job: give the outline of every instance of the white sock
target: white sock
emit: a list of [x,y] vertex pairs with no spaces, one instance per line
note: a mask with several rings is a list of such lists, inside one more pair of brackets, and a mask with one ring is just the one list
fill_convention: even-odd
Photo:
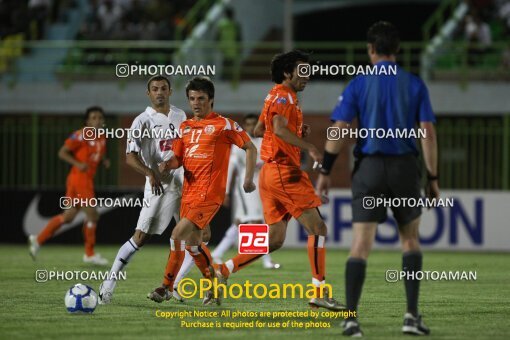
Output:
[[226,262],[225,261],[225,266],[226,266],[230,273],[231,275],[233,272],[234,268],[234,264],[232,260],[233,259],[231,259]]
[[175,290],[177,286],[178,287],[179,282],[187,275],[193,266],[194,264],[194,260],[190,253],[187,251],[185,251],[185,257],[183,261],[182,265],[175,279],[174,284],[174,288]]
[[[185,258],[179,271],[174,282],[174,288],[175,290],[178,286],[179,282],[185,277],[186,277],[189,272],[190,271],[194,264],[194,260],[190,253],[187,251],[185,251]],[[209,244],[207,243],[209,242],[204,242],[205,245]]]
[[222,240],[221,241],[211,254],[212,259],[222,258],[226,251],[228,251],[233,245],[237,243],[238,235],[237,230],[238,226],[236,224],[232,224],[226,232]]
[[[140,249],[136,244],[132,238],[126,242],[119,250],[110,270],[109,276],[114,278],[118,276],[119,272],[123,270],[125,266],[129,263],[130,258],[134,255],[134,253]],[[104,282],[108,288],[113,289],[115,285],[115,280],[108,280]]]
[[271,265],[272,261],[270,254],[267,254],[263,256],[262,259],[264,265]]

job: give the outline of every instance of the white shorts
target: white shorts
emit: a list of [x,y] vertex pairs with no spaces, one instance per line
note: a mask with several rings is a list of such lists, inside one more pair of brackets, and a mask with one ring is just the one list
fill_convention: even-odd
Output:
[[238,186],[235,186],[233,196],[233,220],[236,221],[237,220],[241,223],[245,223],[251,221],[258,221],[256,220],[264,221],[262,206],[260,197],[258,189],[250,193],[245,193],[242,187]]
[[142,231],[147,234],[151,235],[155,234],[159,235],[163,233],[171,221],[172,217],[179,221],[179,215],[181,199],[181,191],[170,190],[171,186],[164,184],[163,186],[165,190],[163,195],[159,196],[152,194],[150,187],[145,186],[144,199],[149,199],[149,207],[143,207],[140,213],[136,229]]

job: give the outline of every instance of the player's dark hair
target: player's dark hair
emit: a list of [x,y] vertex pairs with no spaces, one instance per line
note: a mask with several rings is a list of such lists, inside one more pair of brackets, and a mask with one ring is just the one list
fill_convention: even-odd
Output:
[[170,90],[171,86],[171,84],[169,79],[167,77],[160,75],[155,75],[150,78],[147,83],[147,90],[150,91],[150,86],[152,82],[157,81],[166,81]]
[[273,57],[270,68],[271,70],[271,78],[274,83],[281,84],[285,79],[284,73],[292,74],[294,71],[298,62],[304,62],[308,63],[310,58],[308,54],[304,52],[297,50],[292,51],[278,54]]
[[105,116],[103,108],[99,106],[90,106],[92,107],[88,107],[85,112],[84,120],[85,124],[88,120],[91,113],[97,111],[102,113],[104,119],[104,115]]
[[243,122],[246,122],[247,120],[252,119],[258,120],[258,116],[255,114],[248,114],[243,117]]
[[189,91],[202,91],[208,94],[209,99],[214,99],[215,90],[213,82],[211,81],[209,77],[203,76],[198,76],[193,78],[187,83],[186,88],[186,95],[189,99]]
[[368,29],[367,34],[367,42],[373,45],[376,53],[380,55],[384,55],[388,56],[397,54],[399,48],[400,40],[399,33],[397,29],[392,23],[384,21],[380,21],[375,23]]

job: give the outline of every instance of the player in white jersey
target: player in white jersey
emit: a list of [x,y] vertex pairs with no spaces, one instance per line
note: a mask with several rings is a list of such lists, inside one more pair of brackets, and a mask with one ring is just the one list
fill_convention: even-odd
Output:
[[146,177],[144,199],[149,201],[148,206],[144,206],[141,210],[134,235],[120,248],[110,271],[109,280],[104,280],[99,289],[99,304],[108,304],[111,300],[116,283],[115,278],[128,263],[130,259],[145,243],[154,234],[160,235],[168,226],[173,216],[178,222],[183,178],[183,168],[170,171],[165,177],[158,171],[158,164],[170,159],[173,154],[172,147],[173,139],[178,138],[177,134],[180,124],[186,120],[186,114],[180,109],[170,104],[169,99],[172,92],[169,80],[161,75],[150,78],[147,85],[151,106],[135,118],[132,124],[126,150],[126,161],[129,166]]
[[[264,223],[263,211],[258,189],[250,193],[246,193],[243,188],[245,169],[245,151],[239,148],[232,148],[231,155],[229,162],[229,169],[227,187],[227,195],[232,189],[233,205],[233,223],[226,232],[222,240],[214,250],[211,255],[216,263],[223,263],[221,258],[227,250],[237,243],[238,239],[238,224],[253,223],[259,224]],[[244,117],[242,127],[250,136],[254,145],[260,150],[262,139],[254,137],[254,129],[259,117],[255,115],[251,114]],[[278,269],[280,265],[272,262],[270,255],[268,254],[262,257],[263,263],[263,267],[267,269]],[[254,177],[254,182],[258,184],[258,178],[261,167],[263,163],[260,158],[260,152],[257,155],[257,164]],[[224,205],[230,205],[227,197]]]

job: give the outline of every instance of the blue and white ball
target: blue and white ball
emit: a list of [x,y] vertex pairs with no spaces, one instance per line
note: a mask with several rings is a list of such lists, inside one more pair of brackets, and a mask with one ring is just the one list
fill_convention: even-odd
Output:
[[90,287],[86,285],[79,283],[71,287],[67,292],[65,296],[65,304],[68,312],[77,314],[84,313],[90,313],[94,312],[98,301],[98,297],[95,291]]

